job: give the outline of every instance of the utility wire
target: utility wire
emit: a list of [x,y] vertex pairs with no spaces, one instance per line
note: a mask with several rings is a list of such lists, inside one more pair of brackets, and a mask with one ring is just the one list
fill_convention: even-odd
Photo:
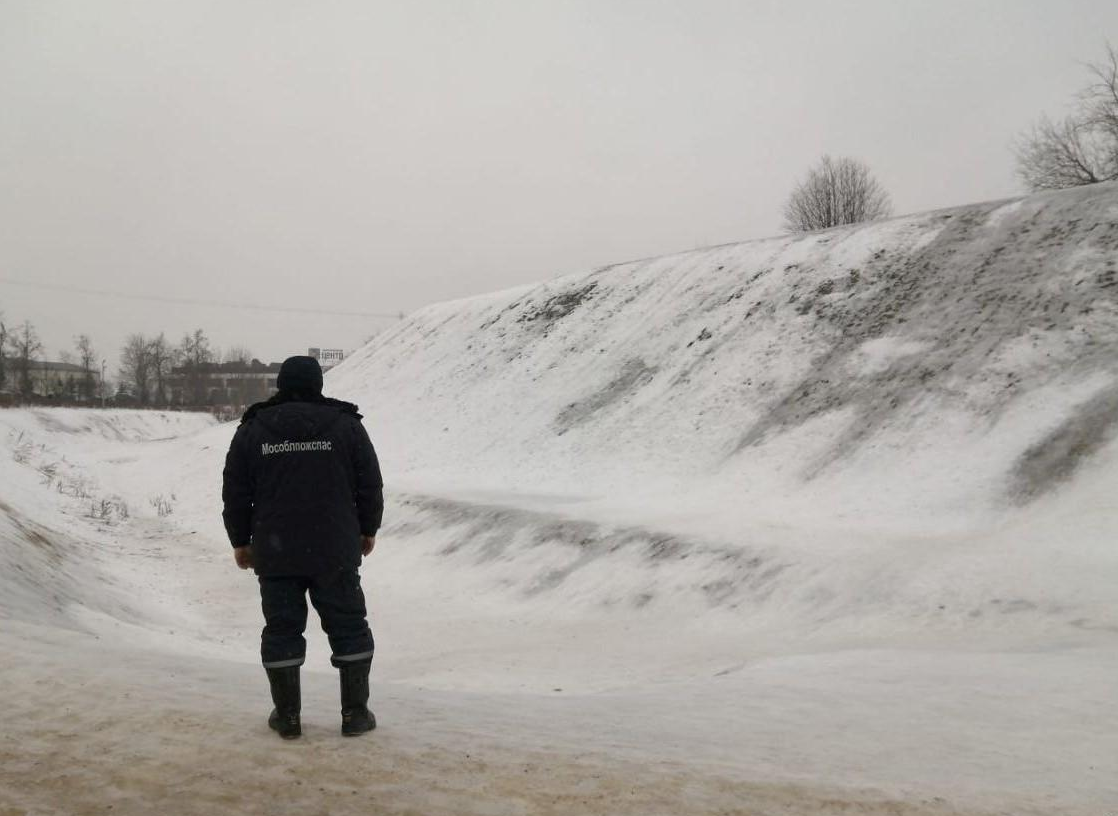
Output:
[[369,318],[382,318],[401,319],[404,313],[391,313],[267,306],[255,304],[153,295],[146,295],[38,282],[25,281],[7,278],[0,278],[0,285],[7,285],[51,291],[57,291],[111,298],[220,308],[243,309],[267,312],[311,314]]

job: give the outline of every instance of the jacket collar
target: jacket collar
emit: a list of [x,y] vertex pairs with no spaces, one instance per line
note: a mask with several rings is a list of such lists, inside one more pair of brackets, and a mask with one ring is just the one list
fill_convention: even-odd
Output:
[[292,394],[281,390],[267,400],[250,405],[245,411],[241,419],[242,424],[252,419],[262,410],[287,403],[296,402],[303,402],[317,404],[336,408],[344,413],[348,413],[359,419],[363,418],[356,404],[318,395],[308,396]]

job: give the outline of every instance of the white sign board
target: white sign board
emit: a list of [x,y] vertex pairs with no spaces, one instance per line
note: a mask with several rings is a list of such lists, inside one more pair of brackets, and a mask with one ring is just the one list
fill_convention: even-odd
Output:
[[344,352],[342,349],[308,348],[308,355],[317,359],[322,367],[328,367],[341,363],[344,358]]

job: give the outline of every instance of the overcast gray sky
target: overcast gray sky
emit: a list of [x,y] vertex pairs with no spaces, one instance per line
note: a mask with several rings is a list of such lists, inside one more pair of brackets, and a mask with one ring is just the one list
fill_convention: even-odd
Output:
[[[1111,0],[762,1],[522,0],[373,2],[369,0],[134,0],[0,0],[0,279],[173,298],[386,314],[624,260],[779,232],[781,203],[799,176],[825,151],[869,162],[902,213],[1018,194],[1011,142],[1042,111],[1060,115],[1087,78],[1080,61],[1099,58],[1107,37],[1118,43],[1118,3]],[[51,359],[81,331],[91,334],[114,370],[124,334],[205,328],[217,345],[246,344],[263,359],[278,359],[312,345],[352,349],[386,323],[386,318],[278,313],[111,298],[0,283],[0,307],[9,325],[27,318],[38,326]]]

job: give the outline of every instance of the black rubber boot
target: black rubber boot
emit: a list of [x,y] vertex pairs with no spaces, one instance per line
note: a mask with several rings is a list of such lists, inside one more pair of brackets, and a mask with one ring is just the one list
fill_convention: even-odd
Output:
[[268,726],[285,739],[294,739],[301,736],[301,721],[300,666],[279,668],[270,668],[266,669],[270,685],[272,698],[275,706],[268,719]]
[[354,736],[376,729],[376,719],[367,706],[369,695],[369,677],[371,660],[363,660],[339,666],[341,684],[342,722],[342,734],[346,736]]

